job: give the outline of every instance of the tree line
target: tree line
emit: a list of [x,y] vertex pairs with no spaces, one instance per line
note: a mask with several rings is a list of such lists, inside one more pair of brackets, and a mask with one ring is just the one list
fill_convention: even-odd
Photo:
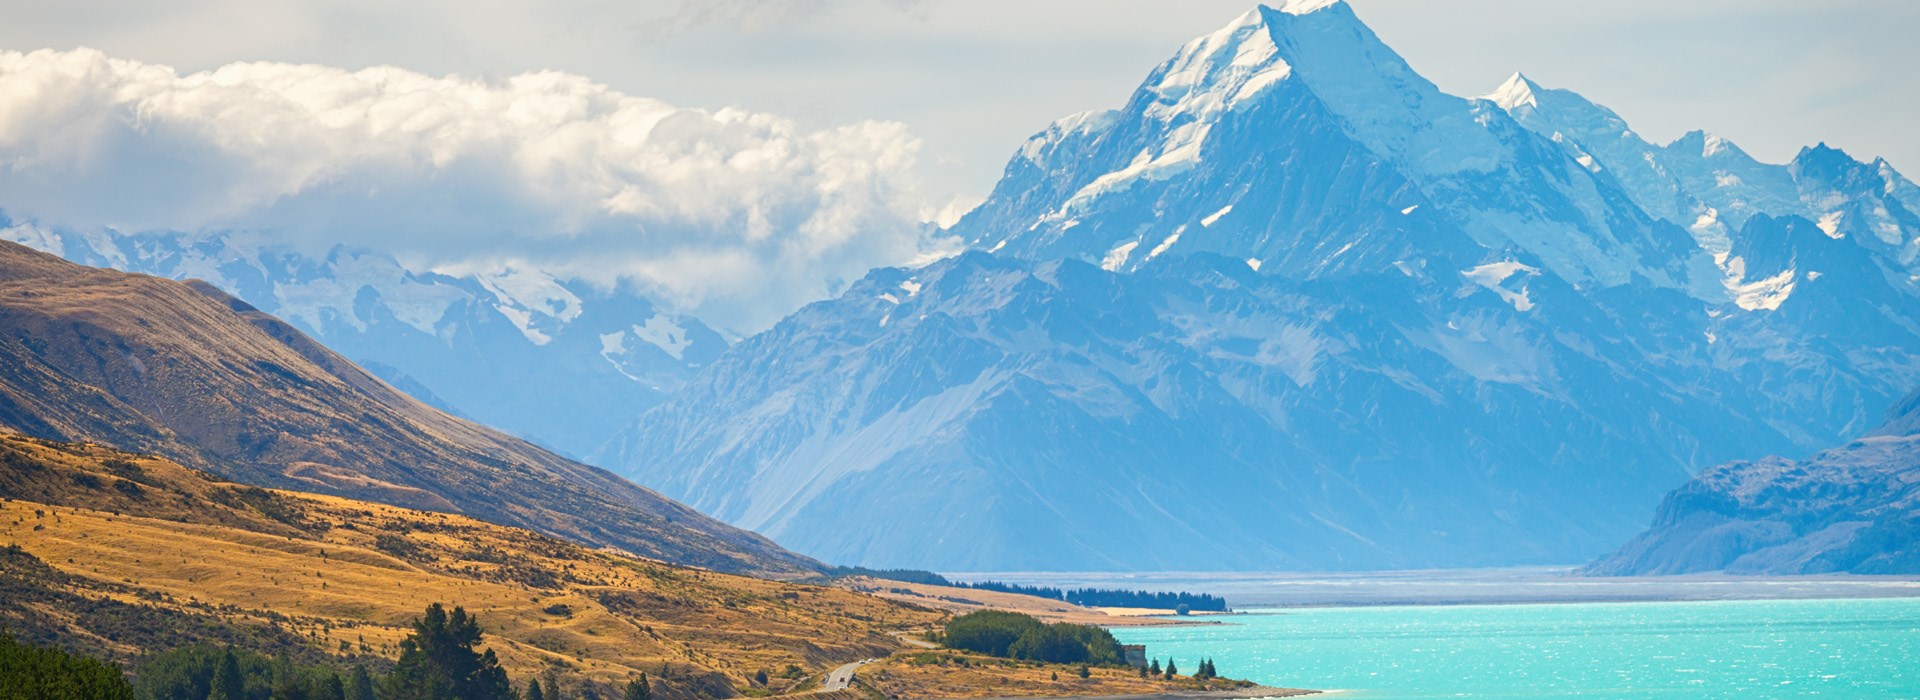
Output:
[[[528,680],[523,693],[511,681],[492,650],[481,650],[482,630],[476,618],[457,606],[450,611],[435,602],[415,621],[391,670],[377,675],[361,665],[344,671],[324,665],[301,664],[284,657],[270,657],[243,649],[202,645],[166,651],[143,660],[131,682],[116,666],[60,650],[26,644],[0,632],[0,698],[31,698],[41,700],[419,700],[564,700],[557,688],[543,688],[537,679]],[[626,685],[623,700],[653,700],[651,687],[644,674]]]
[[1095,626],[1066,623],[1047,624],[1029,615],[1012,612],[986,610],[967,613],[950,621],[940,639],[945,646],[998,657],[1051,663],[1104,665],[1125,663],[1124,653],[1118,641],[1106,630]]
[[1054,599],[1088,607],[1123,607],[1177,610],[1183,607],[1193,611],[1225,612],[1229,609],[1225,599],[1218,596],[1185,592],[1155,592],[1136,590],[1086,588],[1068,589],[1038,586],[1031,586],[993,581],[954,584],[971,589],[1011,593]]
[[1230,610],[1224,597],[1206,594],[1183,592],[1153,592],[1141,590],[1107,589],[1087,587],[1070,589],[1024,585],[994,581],[968,582],[954,581],[934,572],[911,569],[872,569],[861,567],[834,567],[832,575],[836,577],[857,576],[910,583],[1012,593],[1059,600],[1086,607],[1126,607],[1177,610],[1183,607],[1191,611],[1224,612]]

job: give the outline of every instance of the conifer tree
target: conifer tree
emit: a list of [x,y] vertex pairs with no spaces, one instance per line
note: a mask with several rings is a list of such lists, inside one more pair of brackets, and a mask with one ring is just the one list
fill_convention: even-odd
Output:
[[1081,665],[1078,670],[1078,674],[1080,678],[1085,679],[1090,678],[1091,674],[1090,669],[1087,665]]
[[291,661],[283,657],[276,659],[273,668],[272,700],[310,700],[306,680],[293,666]]
[[1169,680],[1173,679],[1178,675],[1178,671],[1174,661],[1171,657],[1165,668],[1165,678]]
[[135,691],[117,667],[89,658],[72,655],[58,649],[40,647],[19,642],[10,635],[0,630],[0,698],[25,698],[53,700],[132,700]]
[[651,691],[647,676],[643,673],[638,679],[630,682],[626,688],[624,700],[651,700]]
[[313,682],[310,697],[314,700],[346,700],[344,683],[336,673],[326,672]]
[[1152,659],[1148,669],[1148,674],[1155,676],[1162,675],[1162,669],[1157,658]]
[[535,679],[529,679],[527,689],[524,695],[524,700],[546,700],[541,686],[537,678]]
[[245,700],[244,680],[235,655],[231,649],[227,649],[222,654],[211,679],[209,700]]
[[371,677],[364,667],[355,667],[347,684],[347,700],[376,700],[373,684]]
[[394,670],[386,680],[384,697],[417,700],[506,700],[514,696],[506,674],[493,651],[477,652],[475,648],[481,640],[482,631],[476,619],[457,606],[450,615],[440,603],[434,603],[428,607],[424,616],[415,621],[413,633],[401,643],[402,652]]

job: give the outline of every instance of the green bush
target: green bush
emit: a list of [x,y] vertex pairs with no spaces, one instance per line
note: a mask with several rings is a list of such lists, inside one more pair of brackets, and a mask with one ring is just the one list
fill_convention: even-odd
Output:
[[946,646],[1004,658],[1055,663],[1110,664],[1123,662],[1124,657],[1118,641],[1105,630],[1094,626],[1065,623],[1047,624],[1029,615],[1000,611],[978,611],[957,617],[948,624],[944,638]]
[[0,633],[0,697],[54,700],[133,700],[133,689],[117,668],[93,659],[72,655],[58,649],[42,648],[16,641],[10,634]]

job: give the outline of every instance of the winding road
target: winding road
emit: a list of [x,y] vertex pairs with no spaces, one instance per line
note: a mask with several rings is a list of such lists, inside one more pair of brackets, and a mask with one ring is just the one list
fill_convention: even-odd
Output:
[[875,662],[873,658],[843,665],[832,670],[823,681],[821,686],[816,692],[829,692],[846,690],[850,687],[855,675],[856,670],[861,666]]

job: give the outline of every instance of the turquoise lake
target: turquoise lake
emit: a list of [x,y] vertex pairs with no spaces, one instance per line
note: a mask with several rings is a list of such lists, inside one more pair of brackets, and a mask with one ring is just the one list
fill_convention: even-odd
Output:
[[1182,672],[1190,672],[1200,656],[1212,656],[1221,674],[1280,686],[1347,691],[1338,696],[1379,700],[1446,698],[1683,698],[1695,700],[1793,698],[1920,699],[1920,599],[1842,600],[1382,607],[1297,609],[1231,617],[1228,625],[1113,630],[1124,643],[1146,644],[1149,657],[1175,657]]

